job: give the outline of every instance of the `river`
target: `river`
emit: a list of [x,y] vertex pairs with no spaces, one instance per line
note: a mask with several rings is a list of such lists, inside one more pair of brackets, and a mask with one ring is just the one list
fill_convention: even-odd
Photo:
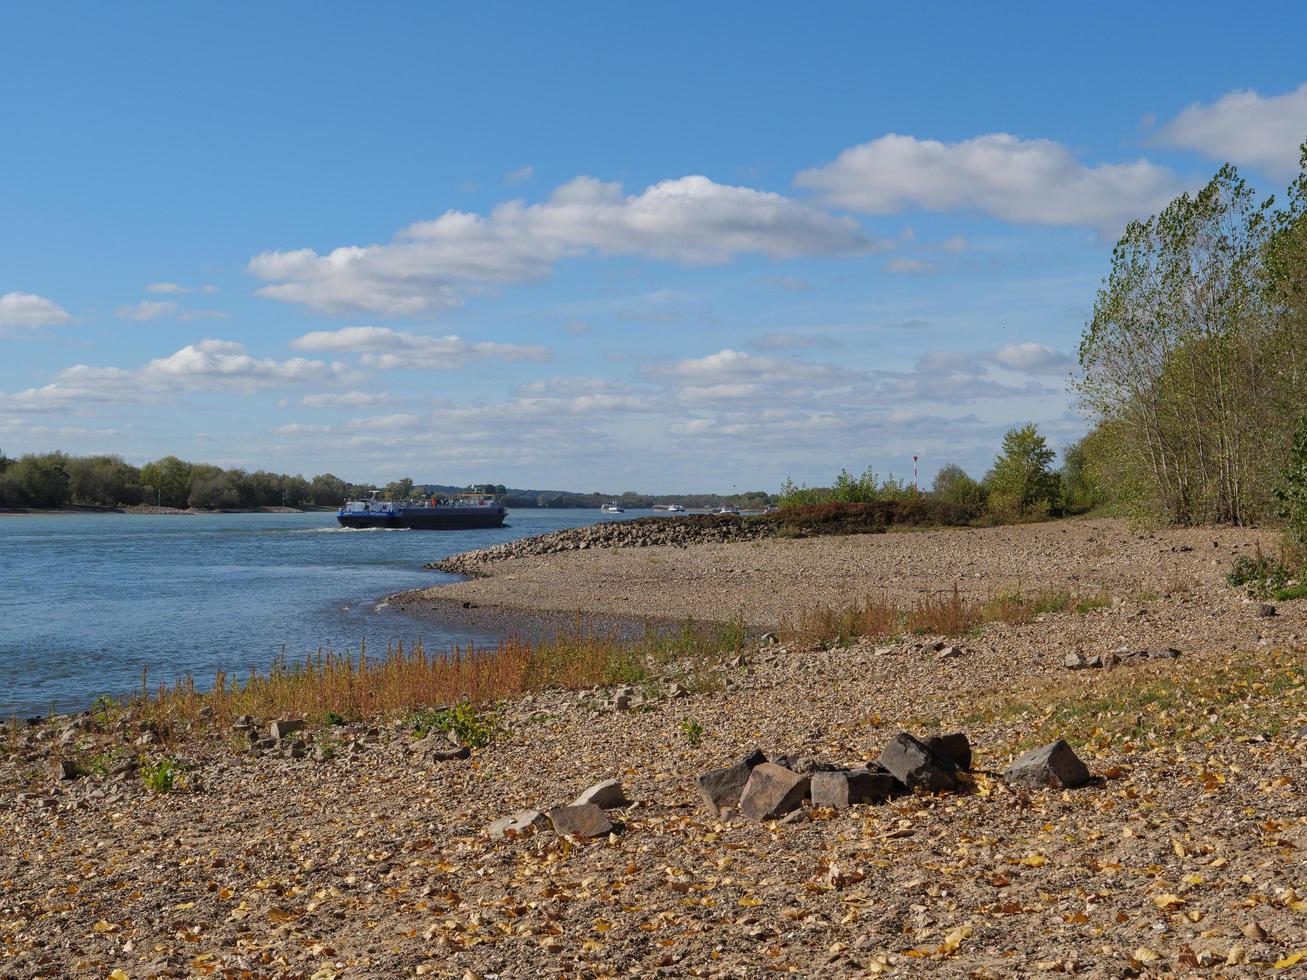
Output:
[[396,591],[453,580],[452,576],[422,568],[425,563],[452,554],[559,529],[647,514],[604,515],[592,510],[511,510],[505,528],[468,531],[342,530],[331,513],[168,515],[0,515],[0,716],[81,709],[99,694],[119,695],[139,688],[144,668],[152,687],[190,674],[206,689],[219,670],[244,678],[254,667],[263,673],[284,646],[288,660],[321,649],[384,651],[388,642],[421,640],[429,651],[457,644],[494,642],[499,637],[465,626],[413,620],[385,608],[378,600]]

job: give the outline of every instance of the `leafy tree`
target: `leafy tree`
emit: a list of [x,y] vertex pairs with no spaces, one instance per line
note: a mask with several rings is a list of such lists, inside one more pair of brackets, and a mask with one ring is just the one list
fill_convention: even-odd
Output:
[[[190,484],[192,465],[173,456],[167,456],[141,467],[141,483],[153,490],[156,501],[164,506],[183,508],[187,506]],[[150,503],[150,495],[147,490],[145,501]]]
[[1004,436],[1000,452],[986,480],[991,510],[999,517],[1023,517],[1047,515],[1058,503],[1060,488],[1059,476],[1049,468],[1055,454],[1032,422],[1023,426],[1011,428]]
[[412,495],[414,488],[414,481],[407,477],[400,480],[391,482],[385,488],[383,494],[386,500],[399,501],[406,500]]
[[936,475],[932,485],[932,492],[949,503],[957,505],[973,515],[978,515],[984,507],[985,495],[981,484],[969,476],[961,466],[950,463],[942,467]]
[[41,455],[29,454],[22,457],[6,469],[5,475],[14,485],[22,503],[28,506],[47,508],[61,507],[69,502],[68,488],[69,480],[65,467],[66,457],[61,453],[51,453]]
[[1287,519],[1287,532],[1291,543],[1303,556],[1307,558],[1307,413],[1301,417],[1286,463],[1281,471],[1282,481],[1274,494],[1280,504],[1280,515]]

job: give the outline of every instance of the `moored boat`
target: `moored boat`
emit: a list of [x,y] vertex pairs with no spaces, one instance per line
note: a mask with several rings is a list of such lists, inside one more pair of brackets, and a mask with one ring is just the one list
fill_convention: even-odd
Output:
[[610,502],[600,506],[600,511],[603,513],[624,513],[624,509],[616,502]]

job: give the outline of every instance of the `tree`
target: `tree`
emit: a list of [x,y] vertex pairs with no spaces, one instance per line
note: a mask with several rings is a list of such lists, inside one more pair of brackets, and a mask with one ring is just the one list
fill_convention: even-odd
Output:
[[977,515],[984,508],[985,496],[982,486],[967,474],[963,468],[955,464],[949,463],[942,467],[936,475],[932,485],[932,492],[945,501],[962,508],[971,515]]
[[1049,467],[1055,456],[1033,422],[1010,429],[1004,436],[1000,453],[986,478],[991,509],[999,517],[1046,516],[1056,505],[1059,499],[1060,479]]
[[410,478],[405,478],[389,483],[385,488],[383,495],[387,500],[398,501],[409,499],[413,492],[414,488],[414,481]]
[[[192,465],[173,456],[167,456],[141,467],[141,483],[153,490],[157,502],[164,506],[183,508],[187,506],[190,484]],[[150,502],[148,492],[145,501]]]
[[1293,547],[1307,558],[1307,413],[1301,417],[1287,460],[1281,472],[1282,482],[1276,489],[1275,495],[1280,505],[1280,516],[1287,519],[1287,533]]
[[33,507],[48,508],[60,507],[67,504],[69,479],[65,467],[66,458],[60,452],[41,455],[26,454],[6,469],[5,475],[15,484],[23,503]]

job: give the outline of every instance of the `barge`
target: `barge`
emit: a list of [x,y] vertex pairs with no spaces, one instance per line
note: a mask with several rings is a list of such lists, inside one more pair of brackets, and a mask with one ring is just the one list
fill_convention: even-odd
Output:
[[471,494],[400,501],[381,500],[375,490],[367,500],[347,500],[337,513],[338,523],[345,528],[374,529],[459,530],[502,527],[507,512],[502,503],[487,495]]

